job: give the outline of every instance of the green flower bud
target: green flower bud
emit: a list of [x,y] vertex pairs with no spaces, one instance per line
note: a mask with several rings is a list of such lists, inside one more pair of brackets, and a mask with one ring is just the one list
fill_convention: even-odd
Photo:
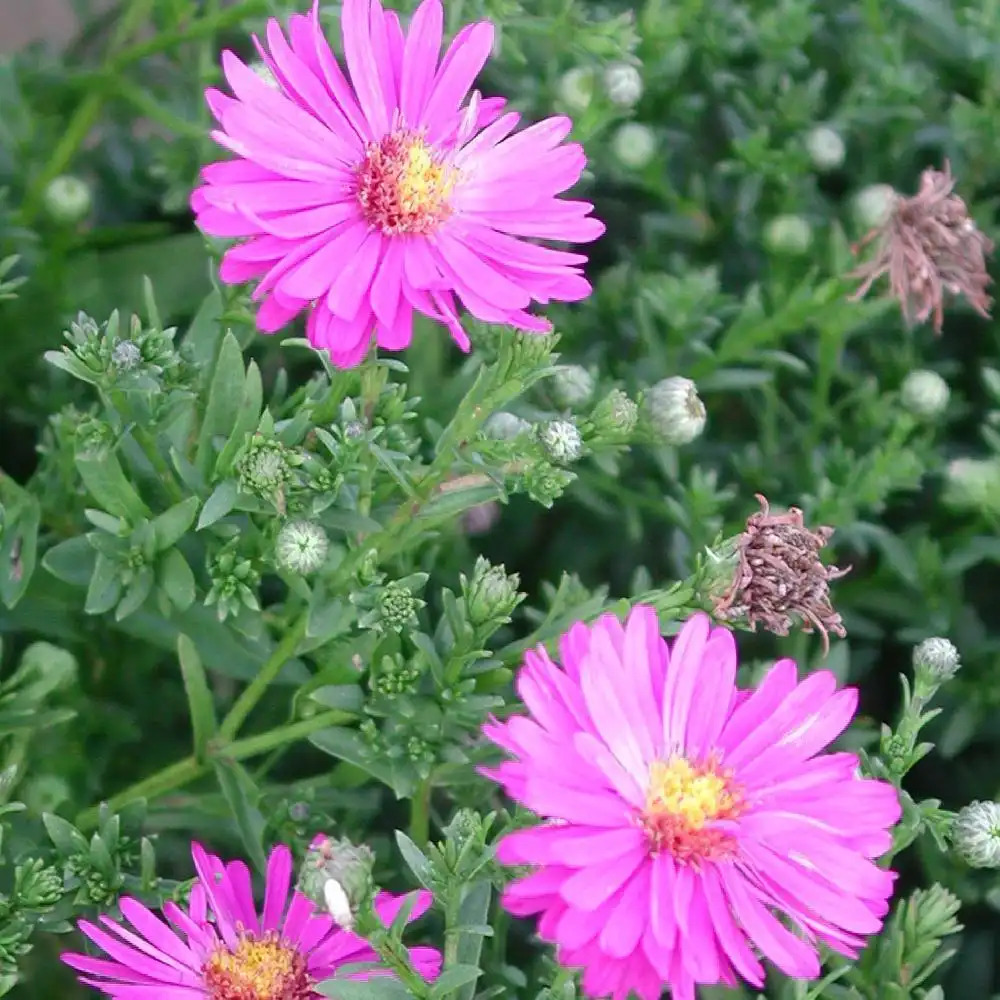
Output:
[[282,495],[285,485],[290,482],[292,475],[292,457],[288,449],[280,442],[257,434],[249,441],[236,465],[239,478],[239,487],[242,492],[256,495],[266,500]]
[[498,411],[490,416],[486,421],[483,428],[485,435],[497,440],[512,440],[532,428],[529,422],[507,411]]
[[916,370],[908,374],[904,380],[901,389],[901,400],[904,407],[914,415],[926,419],[932,419],[941,415],[947,407],[950,395],[948,384],[938,373],[930,370]]
[[598,435],[609,437],[627,436],[632,433],[638,423],[639,413],[639,405],[620,389],[614,388],[596,406],[590,416],[590,421]]
[[656,139],[652,130],[646,125],[635,122],[627,122],[618,128],[612,138],[612,149],[619,161],[626,167],[638,170],[647,166],[652,160],[656,152]]
[[329,548],[329,543],[326,533],[320,525],[309,521],[297,520],[288,522],[284,525],[278,535],[275,546],[275,558],[279,568],[306,576],[317,571],[325,562]]
[[23,909],[41,910],[50,908],[60,901],[64,893],[64,885],[61,873],[53,867],[46,867],[42,859],[33,859],[15,868],[13,894],[19,907]]
[[659,439],[664,443],[676,446],[688,444],[697,438],[704,429],[706,421],[706,410],[697,393],[695,382],[683,377],[675,376],[660,381],[651,388],[644,399],[644,408],[649,425]]
[[807,135],[805,142],[806,148],[814,167],[820,171],[828,171],[837,169],[843,164],[846,153],[846,145],[840,134],[832,128],[826,125],[821,125],[813,128]]
[[811,248],[813,236],[812,228],[807,220],[801,216],[793,214],[783,214],[775,217],[769,221],[764,230],[763,237],[766,248],[773,253],[791,256],[801,256]]
[[593,70],[586,68],[578,67],[569,70],[561,77],[558,86],[558,94],[563,103],[573,110],[579,112],[585,110],[591,102],[594,93],[595,81]]
[[533,500],[549,509],[562,494],[575,477],[572,473],[554,466],[546,462],[539,462],[531,467],[524,473],[523,482],[524,489]]
[[140,347],[134,342],[130,340],[124,340],[115,345],[112,351],[111,358],[112,365],[120,371],[129,371],[137,367],[142,360],[142,352]]
[[945,504],[955,509],[976,511],[981,513],[1000,514],[1000,462],[995,459],[959,458],[950,462],[947,467],[945,487],[942,499]]
[[359,626],[380,632],[391,631],[399,633],[404,629],[418,625],[417,613],[426,603],[413,593],[424,585],[428,577],[426,573],[416,573],[399,580],[389,582],[377,589],[373,587],[364,592],[351,595],[351,602],[368,609],[359,617]]
[[852,202],[852,209],[856,222],[860,228],[866,231],[881,226],[887,219],[896,201],[896,192],[889,184],[873,184],[864,188],[855,195]]
[[643,81],[639,69],[633,65],[625,63],[614,63],[605,70],[604,77],[604,87],[609,100],[614,104],[620,107],[630,108],[638,103],[643,93]]
[[208,570],[211,581],[211,588],[203,603],[207,606],[217,605],[218,620],[223,621],[231,615],[236,616],[243,606],[252,611],[259,611],[259,603],[256,592],[260,582],[260,575],[253,562],[238,552],[239,539],[235,539],[217,552],[209,564]]
[[93,199],[90,185],[81,178],[71,175],[60,175],[48,183],[43,196],[45,208],[49,216],[56,222],[63,225],[74,225],[84,219],[92,209]]
[[942,637],[933,637],[922,641],[913,650],[913,663],[915,674],[923,674],[935,686],[954,677],[960,668],[960,654],[952,642]]
[[553,420],[539,426],[537,430],[538,439],[547,457],[558,464],[569,464],[580,458],[583,452],[583,443],[581,433],[571,420]]
[[481,555],[476,561],[470,582],[463,574],[461,581],[469,620],[475,627],[491,622],[501,623],[509,621],[511,613],[524,597],[518,591],[519,578],[517,574],[508,575],[503,565],[493,566]]
[[557,405],[567,409],[574,409],[582,406],[589,402],[594,392],[594,378],[586,369],[578,365],[569,365],[557,369],[549,383],[552,395]]
[[974,801],[960,811],[952,827],[952,840],[955,853],[970,866],[980,868],[1000,868],[1000,804],[993,802]]
[[341,928],[350,929],[359,906],[371,895],[374,853],[365,845],[354,846],[349,840],[318,836],[312,842],[301,867],[296,887],[303,895],[330,912]]

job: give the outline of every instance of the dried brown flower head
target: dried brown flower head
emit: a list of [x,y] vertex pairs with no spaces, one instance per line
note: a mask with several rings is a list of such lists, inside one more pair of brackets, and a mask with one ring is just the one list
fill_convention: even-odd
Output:
[[963,296],[980,315],[988,319],[991,300],[986,291],[991,282],[985,260],[995,247],[969,216],[965,202],[953,190],[955,181],[946,162],[944,172],[931,168],[922,171],[918,193],[908,198],[898,194],[883,224],[867,233],[853,248],[855,254],[875,239],[879,240],[874,258],[851,273],[850,277],[862,278],[862,283],[851,299],[861,299],[879,278],[888,274],[891,293],[900,303],[907,324],[924,322],[932,316],[935,333],[942,332],[944,295]]
[[813,531],[805,527],[802,511],[793,506],[784,514],[771,514],[768,501],[758,493],[761,510],[748,518],[745,532],[736,539],[736,569],[728,590],[715,601],[715,614],[722,619],[744,618],[753,631],[759,622],[767,630],[781,636],[787,635],[797,617],[804,632],[818,631],[822,634],[825,654],[829,649],[829,632],[844,638],[846,633],[840,616],[830,603],[829,582],[845,575],[850,570],[823,565],[818,555],[833,534],[833,528],[821,527]]

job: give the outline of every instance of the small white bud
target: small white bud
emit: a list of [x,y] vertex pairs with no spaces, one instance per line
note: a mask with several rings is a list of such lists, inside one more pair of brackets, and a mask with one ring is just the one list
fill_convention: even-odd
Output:
[[975,801],[964,807],[959,813],[952,827],[952,839],[956,854],[972,867],[983,868],[1000,868],[1000,804],[992,802]]
[[604,74],[604,83],[606,94],[611,102],[620,107],[633,107],[641,98],[643,91],[643,83],[641,74],[638,68],[630,64],[624,63],[615,63],[607,67]]
[[698,395],[695,383],[689,379],[679,376],[674,376],[658,382],[650,389],[643,402],[649,424],[660,439],[665,443],[677,446],[691,443],[703,432],[707,418],[706,409]]
[[303,575],[308,575],[318,570],[325,562],[329,546],[328,538],[322,527],[312,522],[299,520],[289,522],[284,525],[278,535],[275,547],[276,561],[281,568]]
[[538,439],[547,456],[553,461],[562,464],[568,464],[578,459],[582,455],[583,445],[581,434],[575,424],[568,420],[554,420],[540,426],[538,430]]
[[577,67],[566,72],[560,79],[558,85],[558,94],[563,103],[575,111],[585,111],[590,104],[593,96],[595,86],[594,73],[591,68]]
[[90,213],[92,206],[92,192],[89,184],[81,178],[71,175],[60,175],[49,182],[44,193],[44,203],[47,213],[54,221],[66,225],[72,225],[81,221]]
[[915,672],[924,672],[939,683],[951,679],[960,669],[960,654],[952,642],[945,637],[931,637],[919,643],[913,650],[913,663]]
[[763,235],[765,246],[774,253],[800,257],[810,249],[812,242],[812,228],[807,220],[801,216],[793,214],[783,214],[775,217],[768,222]]
[[901,402],[906,409],[916,416],[927,419],[931,419],[940,416],[948,405],[950,394],[948,383],[937,373],[930,370],[916,370],[907,375],[901,387]]
[[345,930],[349,930],[353,927],[354,919],[349,899],[343,887],[336,879],[330,878],[324,883],[323,892],[326,908],[338,926]]
[[843,164],[846,153],[846,145],[840,134],[832,128],[826,125],[821,125],[814,128],[807,134],[805,142],[806,148],[814,167],[820,171],[828,171],[837,169]]
[[648,126],[635,122],[629,122],[619,126],[612,139],[612,148],[617,158],[624,166],[634,169],[640,169],[651,163],[656,151],[656,141],[654,133]]
[[896,193],[890,185],[884,184],[874,184],[864,188],[854,196],[852,208],[854,216],[859,227],[866,231],[882,225],[887,219],[896,200]]
[[490,416],[485,423],[483,429],[487,436],[497,440],[511,440],[530,429],[531,424],[527,421],[508,411],[498,411]]
[[591,400],[594,392],[594,379],[588,370],[578,365],[567,365],[567,366],[556,369],[549,383],[553,397],[559,406],[570,409],[582,406]]

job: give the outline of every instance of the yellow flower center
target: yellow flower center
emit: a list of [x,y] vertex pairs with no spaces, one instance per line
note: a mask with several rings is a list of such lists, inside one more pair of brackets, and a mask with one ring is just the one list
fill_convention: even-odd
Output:
[[638,820],[647,834],[651,852],[668,851],[679,862],[696,864],[703,860],[722,860],[735,855],[736,841],[729,832],[712,827],[713,821],[731,819],[738,816],[743,806],[743,793],[728,771],[723,770],[714,756],[703,763],[694,763],[676,754],[665,761],[654,762],[650,768],[645,805]]
[[435,230],[452,213],[449,199],[458,176],[455,168],[441,161],[433,149],[421,136],[403,129],[399,129],[368,145],[365,158],[358,169],[357,197],[366,220],[387,235],[418,234],[425,235]]
[[208,1000],[310,1000],[315,996],[304,956],[297,949],[272,934],[264,937],[242,936],[234,950],[222,947],[211,956],[202,969]]

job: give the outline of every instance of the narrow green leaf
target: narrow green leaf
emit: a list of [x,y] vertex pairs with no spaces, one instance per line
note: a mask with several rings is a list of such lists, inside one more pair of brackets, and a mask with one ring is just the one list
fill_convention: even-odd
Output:
[[204,299],[184,337],[184,343],[195,369],[202,372],[208,372],[222,336],[222,330],[219,321],[222,309],[222,300],[218,290],[213,289]]
[[197,497],[192,496],[187,498],[156,517],[152,522],[157,551],[162,551],[171,547],[187,532],[193,522],[198,510],[199,501]]
[[235,505],[238,495],[238,488],[235,480],[224,480],[215,489],[206,502],[199,517],[196,530],[202,530],[229,514]]
[[173,605],[180,611],[186,611],[196,599],[196,583],[194,575],[183,554],[177,549],[173,549],[161,560],[159,586]]
[[459,989],[470,985],[474,988],[474,984],[482,973],[478,966],[465,964],[456,964],[444,970],[433,984],[429,995],[432,1000],[438,1000]]
[[115,610],[116,621],[121,621],[137,611],[145,602],[151,591],[155,581],[155,577],[152,569],[148,567],[143,567],[132,580]]
[[185,635],[180,634],[177,641],[177,654],[188,702],[192,727],[194,756],[199,763],[205,760],[209,741],[215,736],[218,726],[213,699],[209,688],[205,671],[194,643]]
[[202,423],[196,454],[195,464],[202,474],[207,476],[213,465],[213,438],[224,435],[227,439],[237,419],[243,395],[246,376],[242,352],[238,341],[231,331],[227,331],[222,341],[207,396],[208,402]]
[[328,708],[337,709],[356,714],[360,712],[365,703],[365,696],[360,686],[355,684],[345,685],[324,685],[313,690],[309,696],[318,703]]
[[42,566],[52,575],[63,582],[80,587],[87,586],[93,575],[97,554],[93,547],[85,536],[78,536],[59,543],[47,551],[42,559]]
[[216,477],[229,475],[236,456],[245,443],[247,436],[257,427],[263,403],[263,392],[262,381],[259,369],[255,361],[251,360],[247,367],[241,405],[228,439],[219,455],[215,468]]
[[109,513],[137,522],[149,516],[150,512],[124,473],[117,454],[107,448],[98,453],[80,453],[75,456],[75,466],[89,493]]
[[416,879],[426,888],[431,889],[430,883],[432,870],[430,861],[424,853],[409,836],[402,831],[396,829],[395,834],[397,845],[404,860]]
[[49,837],[59,854],[65,857],[87,852],[89,848],[88,841],[78,829],[66,820],[52,813],[43,813],[42,820]]
[[0,599],[8,609],[13,608],[25,594],[36,566],[37,543],[41,514],[40,505],[38,499],[9,478],[0,473],[0,511],[3,515],[3,520],[0,524]]
[[97,385],[97,374],[93,372],[73,354],[67,351],[50,350],[45,352],[43,356],[47,362],[69,374],[73,377],[90,384]]
[[119,568],[117,564],[102,554],[97,554],[87,593],[84,610],[86,614],[95,615],[105,613],[116,605],[121,595],[122,586]]
[[412,995],[399,980],[385,976],[376,976],[363,981],[340,978],[330,979],[318,984],[315,988],[321,995],[339,1000],[412,1000]]
[[[462,901],[459,908],[458,919],[459,939],[457,954],[458,964],[478,967],[483,944],[484,937],[477,929],[487,925],[492,892],[492,887],[489,881],[481,880],[465,887]],[[467,982],[457,990],[455,1000],[473,1000],[475,992],[475,982]]]
[[250,776],[237,762],[221,758],[213,758],[212,762],[220,788],[231,810],[237,830],[250,859],[261,874],[266,870],[266,859],[263,847],[264,818],[258,807],[260,793]]

